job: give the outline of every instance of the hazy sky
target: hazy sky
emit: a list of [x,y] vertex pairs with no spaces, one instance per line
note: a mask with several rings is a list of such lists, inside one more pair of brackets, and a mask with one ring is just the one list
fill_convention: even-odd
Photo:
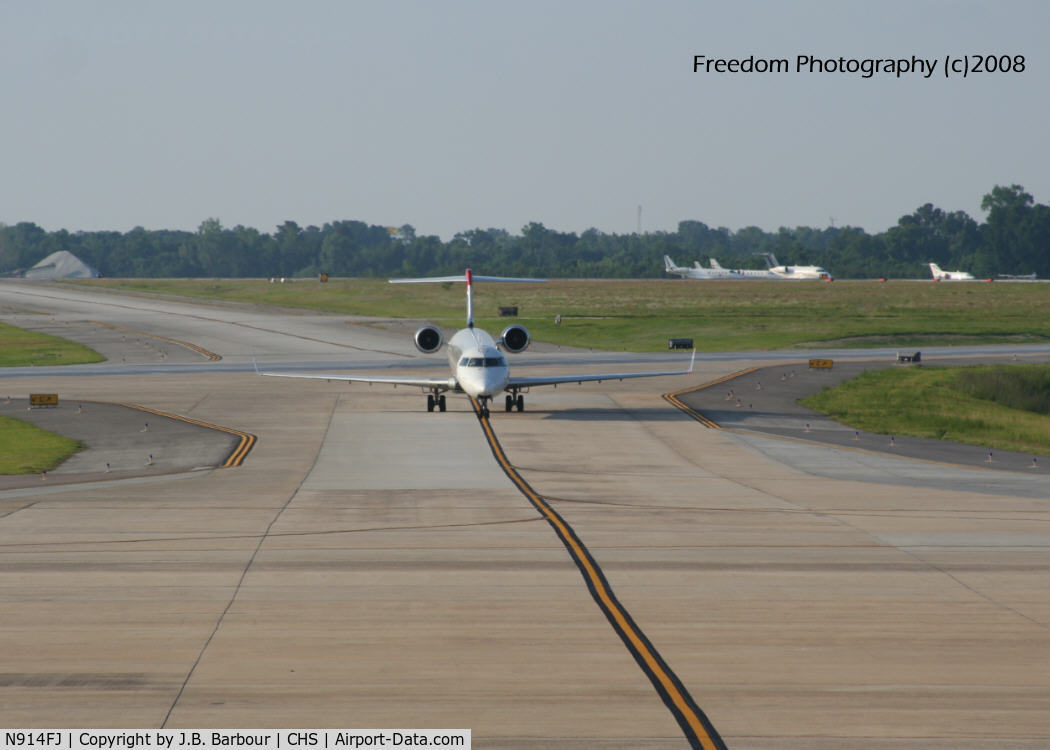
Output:
[[[413,224],[418,233],[450,235],[476,227],[501,227],[515,233],[532,220],[563,231],[633,232],[641,204],[643,231],[672,230],[685,218],[727,228],[850,225],[879,233],[925,202],[983,219],[979,201],[995,184],[1021,184],[1041,203],[1050,203],[1050,70],[1046,50],[1050,3],[919,0],[879,2],[757,0],[746,2],[579,0],[512,2],[422,1],[104,0],[0,0],[0,144],[0,222],[33,221],[50,230],[195,229],[208,216],[269,231],[287,219],[306,225],[347,218],[385,225]],[[936,61],[935,75],[794,72],[797,55],[848,59],[920,57]],[[786,58],[793,64],[789,73],[693,73],[694,54],[718,58]],[[944,76],[945,56],[1024,56],[1024,71]]]

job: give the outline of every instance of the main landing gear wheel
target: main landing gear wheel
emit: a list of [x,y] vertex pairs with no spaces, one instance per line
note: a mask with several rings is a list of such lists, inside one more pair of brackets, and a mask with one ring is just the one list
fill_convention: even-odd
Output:
[[505,398],[505,412],[511,412],[514,406],[515,402],[515,398],[511,395],[507,395]]
[[515,400],[515,404],[516,408],[519,413],[524,411],[524,395],[518,394]]
[[446,412],[446,396],[443,394],[439,395],[433,394],[428,394],[427,399],[427,412],[433,412],[436,408],[441,412]]

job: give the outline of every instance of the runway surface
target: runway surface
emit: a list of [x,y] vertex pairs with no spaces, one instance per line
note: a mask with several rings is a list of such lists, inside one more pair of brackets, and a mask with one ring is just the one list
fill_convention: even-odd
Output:
[[[410,339],[329,316],[155,300],[47,286],[0,283],[0,320],[104,338],[110,365],[2,374],[0,390],[17,398],[42,390],[73,399],[130,402],[254,434],[259,440],[241,467],[0,492],[0,723],[9,727],[470,727],[478,748],[689,748],[681,728],[597,605],[561,541],[495,462],[466,399],[449,398],[449,413],[427,414],[419,390],[259,377],[250,372],[252,353],[269,365],[429,366],[442,373],[443,360],[414,357]],[[1044,748],[1050,740],[1050,592],[1050,517],[1045,476],[967,469],[704,427],[659,397],[748,367],[786,361],[782,354],[699,359],[694,376],[533,390],[524,413],[493,412],[491,423],[513,467],[574,530],[631,616],[731,748]],[[571,371],[631,356],[525,353],[518,361]],[[190,343],[223,358],[216,361],[167,339]],[[97,322],[141,332],[139,338]]]

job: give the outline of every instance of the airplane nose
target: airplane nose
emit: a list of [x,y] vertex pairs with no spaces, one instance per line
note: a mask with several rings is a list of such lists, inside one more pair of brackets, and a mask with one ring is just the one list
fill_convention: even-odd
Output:
[[490,395],[486,390],[486,380],[480,372],[470,372],[461,378],[461,387],[470,395],[474,397]]
[[462,386],[472,396],[483,396],[490,397],[502,391],[505,385],[505,377],[499,373],[492,370],[471,373]]

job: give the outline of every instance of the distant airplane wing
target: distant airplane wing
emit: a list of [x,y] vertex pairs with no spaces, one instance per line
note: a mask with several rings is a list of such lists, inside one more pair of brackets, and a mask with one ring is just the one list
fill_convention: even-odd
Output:
[[695,349],[692,355],[689,368],[685,370],[618,373],[588,374],[580,375],[562,375],[527,377],[509,377],[508,387],[528,387],[563,384],[611,380],[620,380],[636,378],[692,374],[695,361]]

